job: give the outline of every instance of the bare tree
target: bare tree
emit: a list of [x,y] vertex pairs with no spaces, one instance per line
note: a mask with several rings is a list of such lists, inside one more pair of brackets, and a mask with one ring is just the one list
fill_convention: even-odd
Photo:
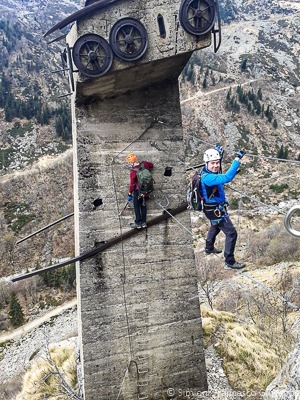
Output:
[[210,262],[206,261],[208,260],[199,254],[201,253],[196,253],[195,258],[196,262],[196,266],[198,274],[198,281],[202,290],[206,297],[208,304],[213,311],[213,298],[220,284],[221,280],[220,274],[218,266],[214,265]]

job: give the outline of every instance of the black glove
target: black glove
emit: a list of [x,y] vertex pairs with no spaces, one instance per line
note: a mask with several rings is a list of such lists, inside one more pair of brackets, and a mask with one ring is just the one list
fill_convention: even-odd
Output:
[[245,151],[241,150],[239,150],[236,154],[236,156],[240,159],[242,159],[245,154]]

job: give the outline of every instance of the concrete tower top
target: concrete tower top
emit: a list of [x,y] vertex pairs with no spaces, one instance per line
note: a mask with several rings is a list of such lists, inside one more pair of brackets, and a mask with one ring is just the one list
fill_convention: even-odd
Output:
[[163,81],[177,78],[193,51],[209,46],[211,42],[211,35],[217,16],[216,0],[206,0],[202,2],[194,0],[186,0],[175,2],[171,0],[152,0],[148,1],[140,0],[103,0],[98,2],[87,0],[86,7],[100,3],[96,9],[85,18],[80,18],[72,28],[67,38],[67,42],[72,50],[74,69],[80,71],[76,76],[76,90],[79,97],[91,97],[104,98],[118,95]]

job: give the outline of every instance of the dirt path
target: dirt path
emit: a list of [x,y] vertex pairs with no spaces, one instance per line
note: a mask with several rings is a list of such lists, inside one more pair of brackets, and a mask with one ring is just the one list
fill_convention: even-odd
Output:
[[77,304],[77,298],[76,298],[60,306],[53,309],[42,316],[16,329],[8,333],[6,333],[2,335],[0,335],[0,343],[2,343],[6,341],[12,340],[27,333],[33,329],[39,326],[50,319],[52,317],[60,314],[67,309],[71,308],[75,305]]
[[54,165],[58,162],[70,156],[73,152],[73,148],[70,148],[63,152],[54,156],[46,155],[42,156],[38,161],[34,163],[30,166],[21,170],[11,172],[0,177],[0,183],[3,183],[13,178],[20,176],[22,176],[34,173],[34,172],[38,173],[42,170],[48,168],[49,168]]
[[259,79],[253,79],[245,82],[229,85],[218,89],[204,92],[201,90],[200,90],[193,96],[183,100],[180,103],[181,105],[186,103],[187,102],[194,100],[197,98],[208,96],[212,94],[220,91],[227,90],[230,88],[234,88],[234,87],[247,85],[258,80]]

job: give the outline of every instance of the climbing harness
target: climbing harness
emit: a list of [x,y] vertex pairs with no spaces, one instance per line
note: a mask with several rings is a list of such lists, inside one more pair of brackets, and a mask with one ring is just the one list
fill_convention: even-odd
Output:
[[296,205],[292,207],[291,208],[286,214],[284,220],[284,224],[287,231],[291,234],[297,237],[300,237],[300,231],[297,230],[292,227],[291,222],[292,217],[295,213],[295,212],[300,210],[300,205]]

